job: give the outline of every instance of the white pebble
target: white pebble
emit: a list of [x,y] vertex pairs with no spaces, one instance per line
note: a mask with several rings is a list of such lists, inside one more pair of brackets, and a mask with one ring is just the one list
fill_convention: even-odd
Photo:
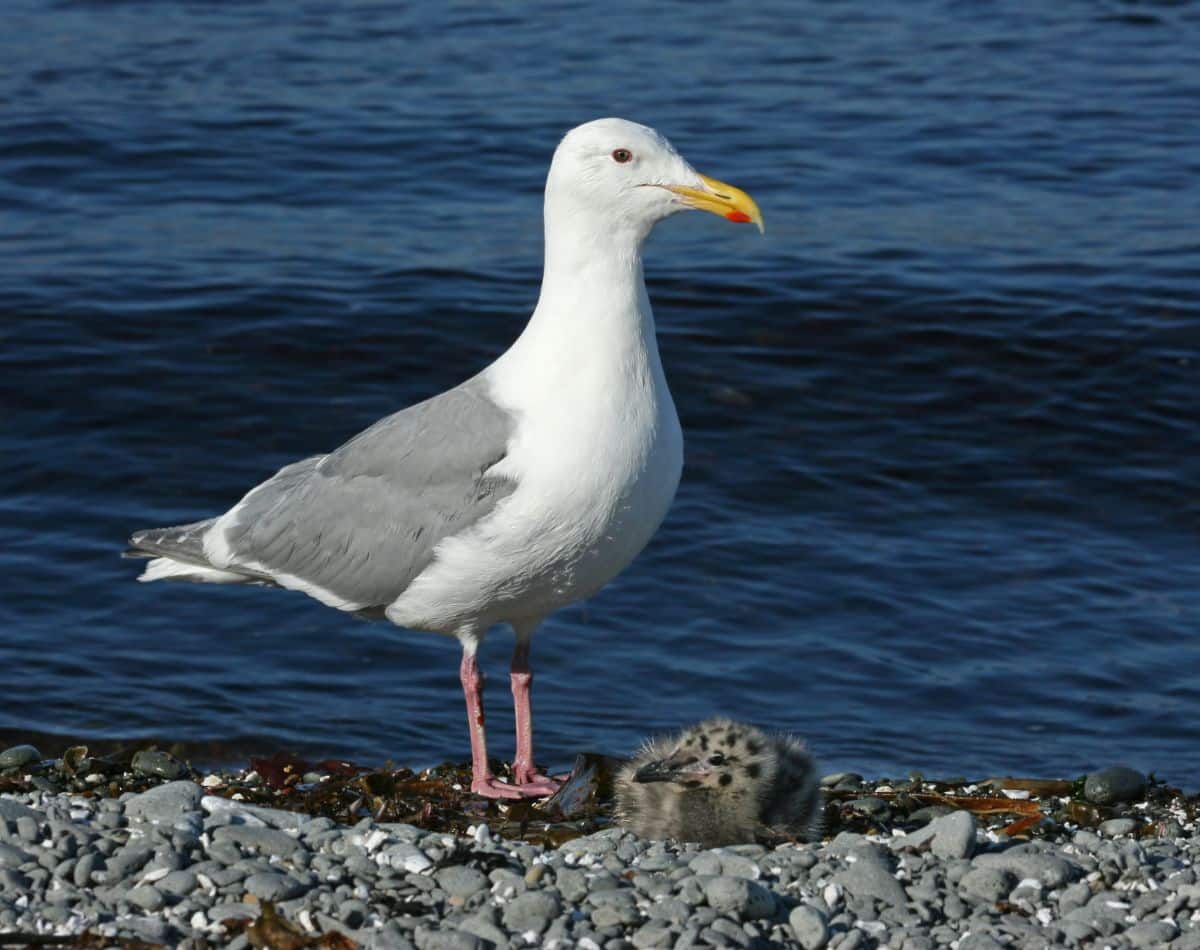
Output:
[[831,909],[838,905],[842,898],[843,891],[841,885],[837,883],[830,883],[823,889],[822,896],[825,902]]
[[202,787],[208,788],[212,788],[220,786],[223,784],[221,779],[216,775],[210,774],[203,779],[201,783]]
[[368,853],[375,851],[379,846],[388,840],[389,836],[387,833],[379,829],[374,829],[365,839],[363,846]]
[[1017,800],[1027,800],[1031,798],[1031,793],[1029,790],[1015,789],[1010,789],[1006,788],[1002,790],[1003,794],[1010,799]]
[[406,871],[410,873],[420,873],[432,867],[433,863],[429,858],[422,854],[413,854],[406,856],[403,860],[403,866]]
[[492,839],[489,827],[485,824],[480,824],[471,831],[471,835],[477,844],[484,844],[489,843]]
[[312,919],[309,909],[302,909],[297,916],[298,921],[303,928],[310,933],[317,931]]

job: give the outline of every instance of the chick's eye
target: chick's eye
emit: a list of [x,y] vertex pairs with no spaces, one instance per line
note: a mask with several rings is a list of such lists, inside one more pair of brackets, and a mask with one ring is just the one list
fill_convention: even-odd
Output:
[[710,765],[718,766],[725,763],[725,756],[720,753],[715,753],[709,757],[708,761]]
[[619,148],[612,151],[612,159],[618,163],[627,163],[632,160],[633,156],[632,152],[629,149]]

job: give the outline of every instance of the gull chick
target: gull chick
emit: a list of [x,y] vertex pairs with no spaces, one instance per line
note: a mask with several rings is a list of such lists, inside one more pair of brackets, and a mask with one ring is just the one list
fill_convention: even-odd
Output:
[[821,803],[815,762],[800,740],[790,735],[770,735],[753,726],[716,717],[690,727],[678,735],[651,741],[621,769],[616,781],[618,822],[644,838],[695,841],[707,847],[753,842],[764,837],[783,834],[811,841],[820,837],[822,824]]
[[[458,386],[380,420],[332,451],[294,462],[252,489],[223,514],[193,523],[138,531],[131,539],[132,554],[152,558],[140,579],[269,585],[303,593],[330,607],[456,638],[461,645],[460,677],[468,718],[475,793],[496,799],[548,795],[557,787],[533,765],[530,650],[533,633],[551,613],[594,594],[628,565],[653,536],[672,502],[682,470],[683,438],[658,351],[642,263],[643,244],[657,222],[687,208],[707,211],[736,222],[763,223],[758,207],[743,191],[696,172],[656,130],[617,118],[591,121],[568,132],[555,151],[544,193],[545,258],[539,301],[522,334],[495,362]],[[512,784],[500,781],[488,767],[478,646],[489,630],[502,623],[516,633],[510,673],[517,734]]]

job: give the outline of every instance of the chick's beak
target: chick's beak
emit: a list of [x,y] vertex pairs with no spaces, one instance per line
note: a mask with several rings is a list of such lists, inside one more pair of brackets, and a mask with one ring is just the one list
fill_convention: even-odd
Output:
[[722,216],[731,221],[742,223],[754,223],[762,234],[764,230],[762,215],[755,201],[745,192],[731,185],[703,175],[698,175],[704,187],[696,188],[680,185],[668,185],[662,186],[682,197],[684,204],[689,207],[710,212]]
[[634,781],[640,783],[664,782],[672,780],[677,773],[673,763],[668,759],[649,763],[638,769],[634,775]]

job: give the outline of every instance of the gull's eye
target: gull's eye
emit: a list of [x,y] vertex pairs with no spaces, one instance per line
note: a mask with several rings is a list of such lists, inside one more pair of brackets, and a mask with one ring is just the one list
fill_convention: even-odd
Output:
[[618,163],[627,163],[632,160],[633,156],[632,152],[629,149],[619,148],[612,151],[612,159]]
[[709,757],[708,761],[709,765],[718,766],[725,764],[725,756],[721,753],[715,753]]

